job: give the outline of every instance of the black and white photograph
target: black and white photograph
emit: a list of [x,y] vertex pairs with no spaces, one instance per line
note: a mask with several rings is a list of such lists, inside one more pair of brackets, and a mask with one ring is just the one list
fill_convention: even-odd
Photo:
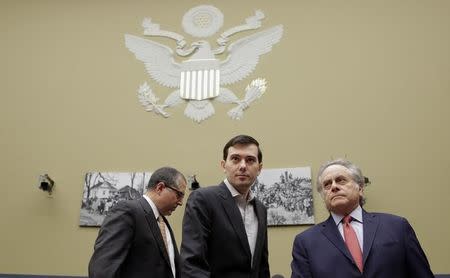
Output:
[[252,186],[252,190],[255,195],[268,209],[267,222],[269,226],[297,225],[310,224],[314,224],[312,187],[311,178],[311,171],[310,167],[300,167],[296,168],[264,169],[261,172],[256,183]]
[[85,176],[83,195],[81,206],[80,219],[80,226],[100,226],[108,212],[118,201],[135,199],[141,197],[151,176],[151,172],[88,172]]

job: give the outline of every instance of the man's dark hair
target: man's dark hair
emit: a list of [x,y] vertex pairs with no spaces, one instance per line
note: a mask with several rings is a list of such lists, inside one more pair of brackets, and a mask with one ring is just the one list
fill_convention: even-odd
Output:
[[258,150],[258,155],[257,155],[259,164],[260,163],[262,163],[262,153],[257,140],[250,136],[246,135],[237,135],[228,141],[224,147],[223,152],[223,160],[226,160],[228,156],[228,151],[230,147],[237,145],[248,145],[253,144],[257,146]]
[[169,186],[173,186],[177,188],[179,188],[180,180],[184,180],[186,183],[186,180],[183,174],[174,168],[170,167],[162,167],[153,172],[148,183],[147,188],[147,189],[151,189],[155,187],[159,182],[164,182],[165,184]]

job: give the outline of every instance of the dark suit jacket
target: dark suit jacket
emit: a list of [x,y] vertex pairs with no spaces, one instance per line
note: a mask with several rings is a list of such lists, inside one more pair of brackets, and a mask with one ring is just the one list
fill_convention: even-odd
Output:
[[251,253],[242,217],[233,197],[225,184],[221,183],[220,185],[201,188],[191,193],[186,205],[183,221],[183,235],[181,247],[181,274],[183,278],[207,278],[211,277],[220,278],[269,278],[270,275],[268,261],[267,234],[267,211],[263,204],[256,199],[254,205],[256,215],[258,219],[258,234],[254,253],[253,268],[251,264]]
[[[154,214],[151,207],[143,197],[136,200],[121,202],[114,206],[104,221],[101,228],[97,239],[95,243],[94,252],[89,264],[89,278],[173,278],[168,254],[165,248],[163,240]],[[178,260],[180,260],[173,233],[167,220],[163,218],[170,231],[174,247],[176,272],[176,277],[180,277]]]
[[292,254],[293,260],[291,264],[292,272],[291,278],[351,278],[355,277],[378,278],[421,278],[434,277],[426,257],[412,228],[406,219],[394,215],[378,213],[368,213],[363,210],[363,255],[364,269],[362,275],[358,270],[331,215],[326,221],[316,225],[295,237]]

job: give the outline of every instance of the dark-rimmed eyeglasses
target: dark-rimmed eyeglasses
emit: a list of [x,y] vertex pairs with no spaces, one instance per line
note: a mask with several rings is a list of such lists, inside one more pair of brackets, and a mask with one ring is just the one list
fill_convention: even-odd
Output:
[[176,193],[178,199],[182,199],[185,195],[185,193],[172,186],[170,186],[164,183],[165,187],[166,187],[172,190]]

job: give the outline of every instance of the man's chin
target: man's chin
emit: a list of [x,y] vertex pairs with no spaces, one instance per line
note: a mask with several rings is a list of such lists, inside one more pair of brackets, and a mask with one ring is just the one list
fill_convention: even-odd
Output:
[[252,184],[248,182],[248,180],[244,181],[239,181],[236,185],[236,187],[243,188],[249,188],[251,185]]
[[352,210],[354,209],[348,202],[344,201],[342,202],[332,202],[330,208],[331,211],[337,214],[344,215],[351,213]]
[[339,197],[341,198],[335,198],[332,200],[331,201],[330,206],[333,210],[336,209],[340,209],[345,208],[348,204],[348,203],[345,198]]

